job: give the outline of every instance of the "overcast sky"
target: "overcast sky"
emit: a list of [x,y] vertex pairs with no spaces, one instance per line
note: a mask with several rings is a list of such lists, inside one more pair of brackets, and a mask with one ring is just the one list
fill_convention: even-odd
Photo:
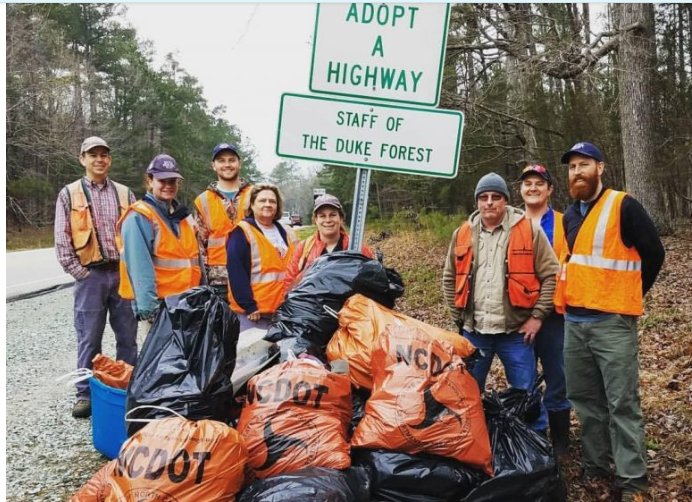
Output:
[[203,88],[210,109],[220,105],[226,106],[226,120],[242,129],[243,135],[254,145],[258,154],[257,165],[265,173],[270,171],[281,159],[275,155],[275,147],[280,99],[283,92],[308,93],[310,62],[316,10],[316,4],[237,4],[209,3],[195,4],[129,3],[125,17],[137,31],[139,38],[152,40],[156,53],[154,64],[158,70],[167,53],[173,53],[176,59],[187,72],[198,79]]

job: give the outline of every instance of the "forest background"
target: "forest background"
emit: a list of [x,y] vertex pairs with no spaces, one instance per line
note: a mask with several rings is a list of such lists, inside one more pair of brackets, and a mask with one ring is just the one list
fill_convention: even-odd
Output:
[[[468,213],[473,209],[473,188],[480,177],[493,170],[513,182],[527,163],[541,162],[552,172],[558,186],[552,202],[560,210],[569,202],[565,171],[559,156],[576,141],[587,140],[597,143],[606,156],[605,185],[629,191],[645,205],[664,234],[669,233],[680,219],[689,219],[692,205],[692,4],[608,4],[605,21],[592,22],[589,4],[526,4],[455,4],[452,9],[440,107],[463,111],[466,117],[458,177],[452,180],[373,172],[367,221],[389,218],[397,214]],[[308,173],[286,160],[275,166],[256,166],[253,145],[244,139],[241,125],[224,120],[224,107],[209,108],[200,83],[169,54],[161,68],[153,68],[153,43],[140,40],[135,30],[122,24],[123,4],[8,4],[6,22],[6,212],[9,230],[52,226],[56,195],[62,186],[84,174],[76,158],[82,138],[95,134],[107,139],[112,148],[119,181],[143,194],[143,172],[151,158],[162,151],[173,155],[184,168],[186,180],[181,197],[188,204],[213,178],[208,164],[211,145],[228,139],[240,145],[244,162],[243,176],[255,183],[263,178],[281,185],[291,209],[309,216],[312,187],[322,187],[339,196],[350,210],[356,170],[330,166]],[[250,70],[239,78],[252,78]]]

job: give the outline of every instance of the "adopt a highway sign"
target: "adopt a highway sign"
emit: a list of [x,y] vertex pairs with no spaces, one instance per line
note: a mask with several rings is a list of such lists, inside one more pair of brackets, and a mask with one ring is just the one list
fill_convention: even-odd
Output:
[[457,111],[408,107],[395,104],[375,103],[288,93],[284,93],[281,100],[276,152],[278,156],[315,161],[323,163],[445,178],[456,178],[462,137],[463,114]]
[[367,3],[318,3],[310,75],[310,91],[338,95],[433,106],[438,104],[443,68],[449,19],[450,5],[442,3],[412,4]]

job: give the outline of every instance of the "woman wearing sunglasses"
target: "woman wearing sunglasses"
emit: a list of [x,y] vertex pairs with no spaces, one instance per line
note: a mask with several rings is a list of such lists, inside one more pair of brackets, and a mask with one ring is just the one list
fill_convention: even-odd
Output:
[[168,296],[179,294],[202,283],[202,271],[197,236],[197,227],[190,210],[176,200],[182,176],[174,158],[163,153],[155,157],[148,166],[145,179],[148,191],[144,197],[130,206],[116,226],[118,245],[121,251],[120,272],[120,295],[124,298],[133,299],[133,307],[139,320],[152,320],[163,299]]

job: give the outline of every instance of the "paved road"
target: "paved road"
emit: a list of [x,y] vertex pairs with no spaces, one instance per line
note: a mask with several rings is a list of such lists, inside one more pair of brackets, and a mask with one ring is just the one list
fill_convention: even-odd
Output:
[[6,253],[6,296],[8,301],[34,293],[74,283],[74,279],[63,271],[57,260],[54,247],[36,250],[12,252]]

